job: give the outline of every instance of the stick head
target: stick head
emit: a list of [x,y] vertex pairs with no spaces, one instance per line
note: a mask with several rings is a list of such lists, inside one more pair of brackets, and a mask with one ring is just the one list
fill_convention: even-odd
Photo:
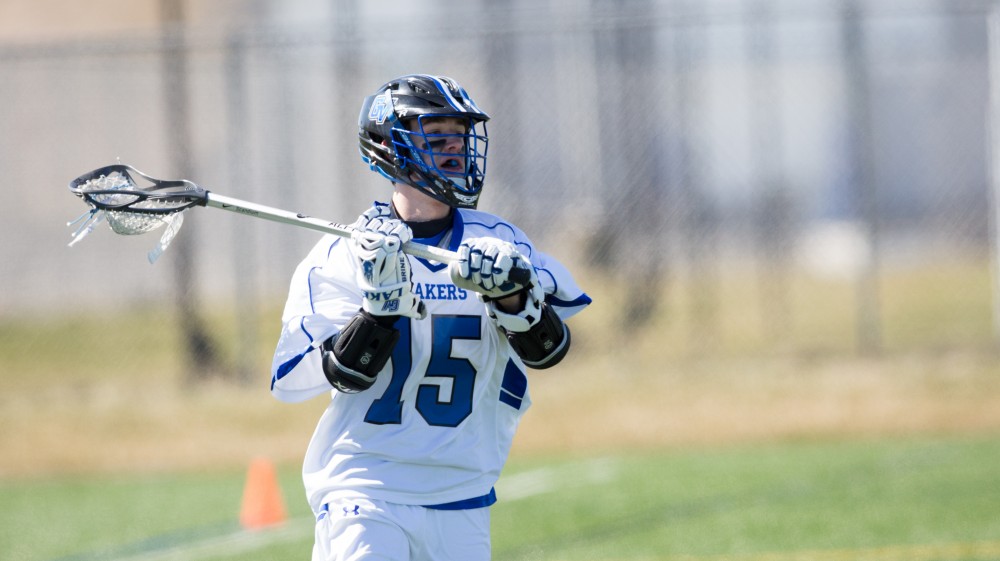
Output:
[[[207,192],[188,180],[161,180],[150,177],[127,165],[117,164],[96,169],[70,181],[69,189],[96,211],[102,211],[113,231],[123,235],[135,235],[152,231],[167,223],[167,218],[195,205],[204,204]],[[140,177],[147,184],[139,185],[134,177]]]
[[[92,208],[71,225],[83,220],[83,224],[74,232],[70,247],[88,235],[103,217],[115,233],[123,235],[134,235],[147,233],[163,226],[167,227],[157,246],[149,253],[148,258],[151,263],[161,255],[183,224],[183,211],[195,205],[204,205],[207,200],[207,192],[188,180],[161,180],[150,177],[127,165],[117,164],[96,169],[71,181],[68,188]],[[143,185],[137,184],[136,177],[143,179]]]

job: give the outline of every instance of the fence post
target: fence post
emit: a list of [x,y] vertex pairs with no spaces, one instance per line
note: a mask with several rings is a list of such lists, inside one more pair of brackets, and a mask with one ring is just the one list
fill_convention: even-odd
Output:
[[[160,9],[164,49],[162,75],[164,80],[165,110],[168,150],[172,168],[183,177],[193,177],[191,149],[192,137],[190,127],[190,112],[187,59],[184,23],[183,0],[160,0]],[[195,280],[196,274],[195,255],[196,221],[188,217],[185,235],[178,236],[174,242],[174,280],[179,316],[186,356],[185,366],[187,380],[203,380],[221,373],[218,354],[199,313],[200,308]]]
[[862,8],[859,0],[846,0],[842,6],[843,44],[847,73],[848,93],[848,116],[852,140],[850,170],[854,215],[864,223],[870,256],[857,280],[857,333],[859,350],[863,353],[878,353],[882,348],[879,288],[878,283],[880,234],[879,230],[877,186],[874,174],[874,146],[872,132],[867,34],[864,27]]
[[[237,334],[235,360],[236,378],[239,383],[247,385],[254,379],[255,361],[258,339],[258,317],[260,308],[257,291],[256,274],[258,267],[256,251],[259,246],[254,235],[257,229],[251,220],[233,220],[234,241],[233,263],[235,312]],[[225,59],[225,87],[227,135],[226,141],[231,192],[242,192],[249,200],[253,200],[253,174],[248,172],[250,151],[246,87],[246,53],[247,47],[242,31],[236,30],[228,38]]]
[[990,221],[990,229],[992,288],[993,328],[995,343],[1000,343],[1000,141],[1000,88],[1000,36],[1000,3],[994,2],[987,16],[988,36],[989,101],[988,148],[987,164],[989,168],[989,189],[991,202],[989,215]]

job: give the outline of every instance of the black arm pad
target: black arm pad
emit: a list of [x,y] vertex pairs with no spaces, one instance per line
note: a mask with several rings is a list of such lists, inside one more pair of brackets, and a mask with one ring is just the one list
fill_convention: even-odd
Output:
[[400,335],[389,321],[394,322],[396,318],[376,318],[361,309],[338,334],[326,340],[322,346],[322,364],[324,373],[332,386],[344,393],[357,393],[372,387],[378,374],[386,364]]
[[568,352],[571,340],[569,329],[547,303],[543,302],[541,306],[541,320],[527,332],[508,332],[507,337],[510,344],[526,366],[535,369],[546,369],[559,363]]

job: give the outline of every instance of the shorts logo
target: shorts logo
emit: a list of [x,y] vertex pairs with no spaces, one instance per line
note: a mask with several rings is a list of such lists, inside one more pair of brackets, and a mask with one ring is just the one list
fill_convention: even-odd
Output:
[[360,506],[358,505],[354,505],[353,509],[349,509],[348,507],[343,507],[343,511],[345,517],[352,514],[356,516],[360,515]]
[[373,101],[369,113],[368,118],[380,125],[384,123],[392,108],[391,92],[387,89],[384,94],[377,96]]

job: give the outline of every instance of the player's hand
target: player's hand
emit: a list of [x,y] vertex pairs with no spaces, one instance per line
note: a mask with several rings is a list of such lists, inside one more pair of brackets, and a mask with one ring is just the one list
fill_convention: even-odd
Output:
[[[518,292],[538,283],[534,269],[527,257],[521,254],[512,243],[493,238],[472,238],[462,242],[458,250],[459,260],[449,265],[449,272],[453,283],[462,288],[476,292],[483,296],[486,301],[500,299]],[[517,267],[529,271],[529,281],[524,284],[516,283],[509,279],[511,271]]]
[[377,203],[358,216],[360,217],[351,225],[352,229],[361,231],[366,230],[377,230],[384,221],[392,219],[391,212],[391,207],[387,204],[381,204]]
[[[374,207],[355,223],[355,230],[351,238],[352,249],[359,260],[357,283],[363,294],[362,308],[372,316],[406,316],[417,319],[426,318],[426,307],[412,291],[412,283],[408,258],[401,250],[403,244],[412,239],[412,232],[402,221],[388,217],[388,207]],[[384,211],[372,212],[380,208]]]

